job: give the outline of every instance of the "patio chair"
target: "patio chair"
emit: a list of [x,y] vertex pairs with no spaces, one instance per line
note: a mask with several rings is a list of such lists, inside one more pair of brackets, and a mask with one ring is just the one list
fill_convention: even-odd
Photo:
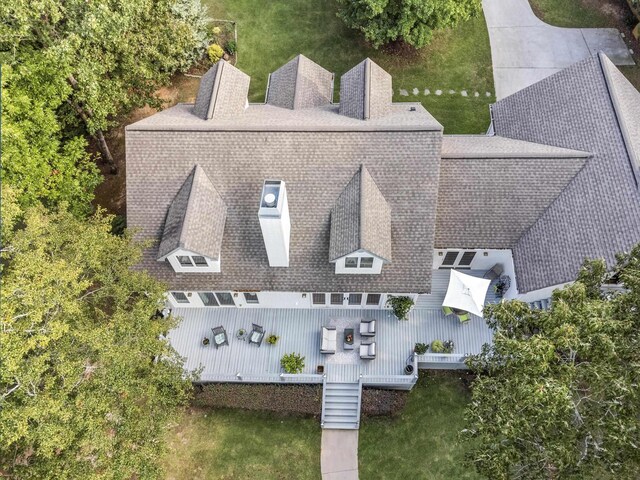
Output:
[[375,341],[370,343],[362,343],[360,346],[360,359],[370,360],[375,359],[376,355],[376,345]]
[[249,344],[255,344],[260,347],[265,334],[263,327],[252,323],[252,330],[249,334],[248,339],[249,337]]
[[451,308],[447,306],[442,306],[442,310],[445,316],[451,315],[453,312]]
[[483,278],[492,280],[492,281],[499,278],[503,273],[504,272],[504,268],[502,264],[495,264],[492,268],[487,271],[483,276]]
[[213,335],[213,342],[216,348],[222,345],[229,345],[226,331],[223,326],[219,326],[212,329]]
[[360,323],[360,335],[364,337],[371,337],[375,336],[375,320],[371,319],[370,320],[366,320],[362,319]]
[[335,327],[322,327],[322,332],[321,347],[320,352],[323,354],[336,354],[337,336],[337,331]]
[[465,323],[469,321],[470,319],[470,314],[468,313],[464,313],[466,314],[461,314],[457,315],[461,323]]

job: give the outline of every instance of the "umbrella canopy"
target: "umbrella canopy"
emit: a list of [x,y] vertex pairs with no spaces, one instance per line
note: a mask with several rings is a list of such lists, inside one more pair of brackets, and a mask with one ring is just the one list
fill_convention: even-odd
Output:
[[451,270],[449,283],[443,306],[464,310],[470,313],[481,317],[487,291],[491,281],[487,279],[480,278],[465,274],[455,270]]

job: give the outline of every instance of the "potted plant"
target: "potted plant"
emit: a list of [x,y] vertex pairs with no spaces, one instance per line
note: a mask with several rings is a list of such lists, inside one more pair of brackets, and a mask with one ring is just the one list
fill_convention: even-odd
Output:
[[204,346],[209,345],[210,341],[211,340],[207,337],[204,337],[202,341],[202,343]]
[[242,328],[240,328],[237,333],[238,336],[242,336],[246,335],[246,330]]
[[412,374],[414,370],[414,366],[411,364],[406,364],[404,368],[404,372],[406,375],[410,375]]
[[386,305],[391,307],[395,316],[400,320],[407,320],[409,311],[410,311],[414,304],[414,302],[411,297],[405,296],[389,296],[386,302]]
[[434,353],[443,353],[444,351],[444,346],[442,341],[440,340],[433,340],[431,344],[431,351]]
[[305,365],[304,360],[306,358],[296,353],[284,354],[280,362],[282,367],[285,372],[289,374],[300,374],[303,370]]
[[267,343],[269,343],[271,345],[275,345],[279,339],[281,337],[274,335],[276,334],[270,334],[267,338]]
[[416,343],[414,348],[414,352],[415,354],[420,355],[425,354],[428,350],[429,347],[428,344],[422,343]]
[[443,341],[443,345],[444,353],[453,353],[454,348],[454,344],[453,340],[448,340],[444,342]]

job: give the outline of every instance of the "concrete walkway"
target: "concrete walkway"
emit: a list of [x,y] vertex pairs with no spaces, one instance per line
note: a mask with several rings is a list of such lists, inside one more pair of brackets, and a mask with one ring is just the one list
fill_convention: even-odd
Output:
[[358,430],[348,430],[322,429],[321,452],[321,466],[322,480],[358,480]]
[[571,65],[602,50],[616,65],[635,65],[633,59],[624,41],[616,29],[602,28],[589,28],[583,29],[554,27],[543,22],[534,15],[528,0],[483,0],[483,7],[490,38],[496,96],[498,100],[510,95]]

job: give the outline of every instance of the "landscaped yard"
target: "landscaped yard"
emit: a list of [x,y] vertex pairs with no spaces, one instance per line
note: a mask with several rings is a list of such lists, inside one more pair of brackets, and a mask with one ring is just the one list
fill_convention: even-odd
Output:
[[458,437],[459,431],[464,428],[464,409],[469,399],[469,393],[460,377],[466,374],[460,372],[438,373],[421,371],[420,380],[411,393],[406,407],[398,417],[393,419],[385,418],[364,419],[361,423],[359,438],[359,454],[360,476],[365,479],[397,479],[420,478],[432,480],[471,479],[480,479],[471,466],[464,462],[465,449]]
[[266,413],[224,409],[220,410],[188,409],[169,433],[169,451],[166,456],[167,480],[265,479],[320,479],[320,442],[321,430],[318,421],[313,419],[290,418]]

